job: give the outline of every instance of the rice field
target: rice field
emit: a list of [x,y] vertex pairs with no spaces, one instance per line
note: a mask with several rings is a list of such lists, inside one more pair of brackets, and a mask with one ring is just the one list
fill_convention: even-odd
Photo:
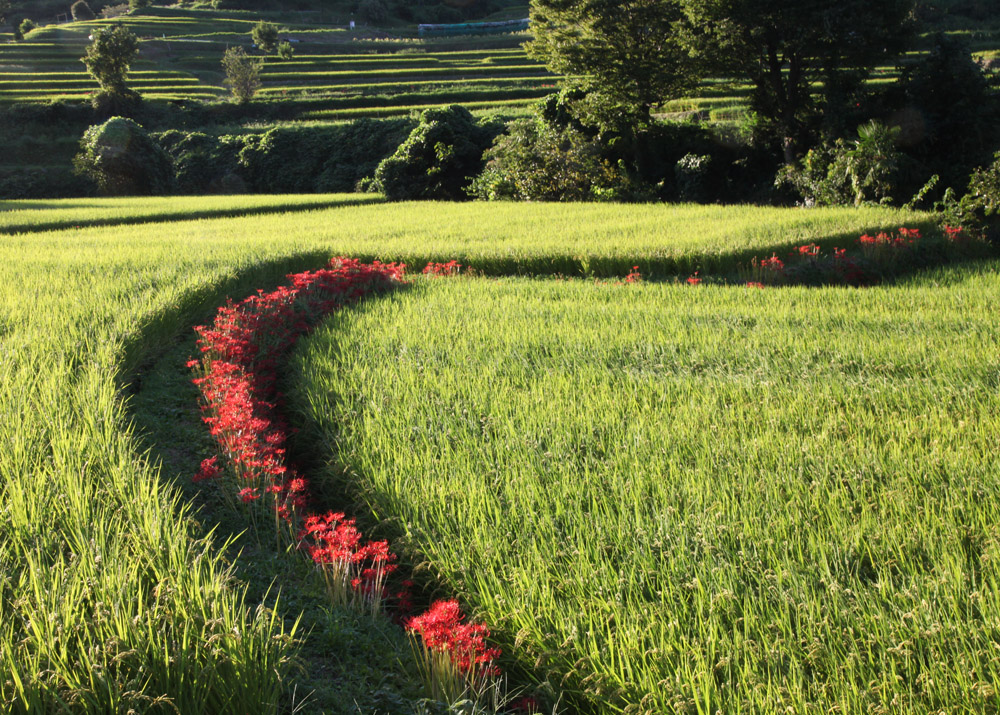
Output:
[[[277,712],[297,708],[306,681],[295,656],[350,647],[357,628],[308,633],[295,629],[309,599],[290,592],[251,590],[235,574],[255,574],[267,586],[262,563],[246,562],[211,535],[215,518],[179,486],[191,476],[159,462],[198,441],[174,426],[183,410],[182,393],[146,392],[158,380],[148,371],[170,355],[182,385],[186,355],[173,346],[227,299],[276,285],[289,272],[321,266],[333,254],[406,262],[461,260],[491,275],[623,275],[637,262],[648,276],[686,276],[692,265],[724,272],[748,255],[812,239],[825,245],[880,227],[917,224],[928,217],[886,210],[786,210],[737,207],[424,204],[367,205],[347,197],[255,197],[240,208],[248,215],[210,218],[215,199],[172,199],[169,211],[155,201],[4,202],[0,214],[0,701],[3,710]],[[705,464],[712,394],[726,422],[741,425],[737,399],[773,389],[772,420],[754,426],[764,438],[783,424],[775,410],[787,399],[787,420],[803,418],[804,429],[825,428],[785,452],[764,445],[754,448],[760,465],[773,466],[781,478],[742,488],[776,511],[775,493],[847,535],[841,553],[819,538],[807,544],[805,527],[786,520],[775,533],[801,539],[758,549],[756,558],[790,564],[792,544],[826,556],[840,584],[867,573],[859,539],[884,515],[885,535],[869,544],[870,568],[859,605],[879,614],[872,584],[911,578],[915,592],[929,599],[927,617],[940,617],[943,631],[914,652],[953,657],[953,671],[927,671],[936,675],[930,693],[945,693],[950,684],[974,687],[970,667],[992,677],[976,623],[965,624],[960,606],[947,599],[963,593],[953,544],[961,537],[946,530],[962,518],[976,564],[983,629],[993,618],[990,455],[977,462],[992,433],[992,325],[983,317],[996,289],[993,266],[931,275],[911,284],[865,291],[793,289],[748,294],[743,287],[681,293],[687,286],[595,286],[590,281],[419,284],[348,319],[391,323],[410,316],[398,338],[425,340],[422,324],[456,301],[512,331],[532,330],[547,313],[537,303],[593,317],[579,339],[517,347],[517,335],[480,343],[510,356],[512,368],[543,371],[565,391],[551,395],[554,406],[582,377],[612,367],[582,404],[605,405],[622,380],[635,379],[634,391],[617,396],[619,415],[635,415],[644,404],[680,434],[693,436],[686,462],[665,441],[639,440],[616,456],[610,450],[623,422],[595,412],[591,434],[556,472],[568,480],[579,463],[597,475],[606,461],[619,469],[580,489],[567,508],[621,487],[621,470],[646,453],[677,478],[649,483],[650,466],[635,469],[635,482],[652,495],[686,496],[656,527],[685,546],[670,563],[689,568],[705,587],[740,584],[731,539],[766,527],[760,518],[736,529],[738,479],[758,463],[727,453]],[[574,702],[595,703],[590,687],[608,688],[608,704],[663,665],[609,665],[624,649],[565,668],[569,644],[535,667],[549,633],[525,632],[522,646],[513,625],[524,614],[481,595],[471,570],[467,579],[441,554],[433,572],[457,585],[477,614],[494,618],[507,663],[521,683],[547,680]],[[689,621],[653,624],[648,637],[680,634],[677,677],[704,672],[692,664],[701,632]],[[841,397],[841,410],[854,410],[859,425],[845,431],[806,397]],[[554,459],[532,452],[527,440],[500,463],[528,475],[537,458],[556,468]],[[555,410],[570,421],[536,439],[561,450],[576,439],[569,408]],[[918,547],[941,569],[941,591],[935,596],[914,564]],[[602,540],[593,542],[619,565],[629,552],[601,525]],[[801,564],[781,585],[798,595],[816,595]],[[762,617],[791,607],[779,588],[772,600],[747,607]],[[664,389],[692,398],[676,415],[655,399]],[[710,493],[700,476],[721,468],[728,492]],[[747,646],[731,672],[761,672]],[[537,418],[537,405],[512,393],[510,409]],[[706,681],[675,684],[677,694],[690,684],[709,698],[724,698]],[[571,520],[538,512],[539,528],[569,527]],[[451,486],[462,485],[467,455],[448,467]],[[887,438],[867,463],[861,435]],[[864,501],[878,487],[898,496],[882,505]],[[817,487],[791,471],[797,464],[816,469]],[[104,225],[55,228],[79,214]],[[717,562],[692,560],[690,549],[712,547]],[[544,571],[525,594],[556,588]],[[843,375],[825,363],[830,350],[843,352]],[[715,379],[697,399],[691,373]],[[629,328],[612,341],[603,332],[609,319]],[[447,461],[413,476],[414,492]],[[913,502],[916,484],[944,501]],[[760,352],[726,354],[726,345],[761,345]],[[860,509],[856,522],[831,511],[842,504]],[[891,471],[926,457],[925,472]],[[926,526],[904,519],[904,506],[926,517]],[[709,331],[681,351],[680,335]],[[880,421],[871,416],[892,409],[906,419]],[[344,388],[355,384],[355,368],[344,365]],[[605,571],[564,594],[584,593]],[[344,341],[377,339],[345,329]],[[796,611],[810,634],[822,626]],[[857,486],[850,502],[838,479]],[[970,626],[965,636],[948,631],[956,622]],[[907,417],[923,404],[928,418]],[[826,452],[847,439],[851,450]],[[911,395],[892,381],[917,385]],[[850,348],[850,330],[864,338]]]
[[[389,42],[371,38],[368,31],[349,32],[343,25],[331,26],[282,22],[282,37],[294,43],[295,57],[287,62],[273,56],[264,57],[261,98],[271,101],[298,99],[325,101],[322,107],[303,105],[301,112],[324,111],[331,116],[393,116],[466,99],[481,107],[521,104],[551,92],[557,79],[537,62],[529,59],[519,45],[527,38],[514,36],[476,38],[474,50],[464,38],[426,41],[403,36]],[[258,18],[252,14],[176,8],[150,8],[118,19],[142,39],[140,57],[133,67],[131,86],[149,99],[159,101],[195,100],[222,101],[228,97],[220,64],[226,48],[237,45],[250,49],[250,29]],[[96,20],[41,27],[29,34],[24,42],[0,45],[0,102],[85,101],[97,88],[80,61],[91,33],[112,21]]]
[[1000,618],[1000,461],[996,449],[1000,431],[1000,335],[994,313],[1000,294],[1000,262],[939,271],[892,286],[869,289],[788,289],[513,279],[433,278],[335,317],[296,351],[288,379],[302,424],[327,451],[329,483],[351,491],[439,578],[504,634],[503,645],[534,677],[560,685],[564,710],[589,713],[740,712],[993,712],[1000,703],[1000,647],[995,636]]
[[[296,54],[289,61],[270,56],[264,58],[260,99],[297,104],[292,114],[307,120],[339,120],[366,117],[400,116],[457,101],[478,110],[521,110],[557,88],[561,79],[527,56],[521,46],[529,38],[525,33],[488,37],[425,40],[413,36],[412,28],[396,27],[389,33],[374,32],[368,27],[349,32],[340,6],[326,13],[291,13],[273,18],[283,29],[281,37],[292,42]],[[250,49],[249,31],[259,14],[198,8],[156,7],[117,18],[142,39],[140,59],[135,63],[132,83],[135,89],[152,101],[224,101],[229,96],[219,64],[226,49],[237,44]],[[91,32],[112,21],[98,20],[40,27],[31,33],[25,42],[0,45],[0,102],[86,101],[97,88],[79,61]],[[735,124],[746,118],[750,86],[721,79],[708,79],[692,97],[670,98],[657,112],[666,116],[686,116],[693,112],[712,122]],[[967,40],[977,56],[986,57],[997,50],[1000,34],[994,30],[953,31]],[[871,81],[875,84],[893,81],[898,76],[894,67],[883,67]]]

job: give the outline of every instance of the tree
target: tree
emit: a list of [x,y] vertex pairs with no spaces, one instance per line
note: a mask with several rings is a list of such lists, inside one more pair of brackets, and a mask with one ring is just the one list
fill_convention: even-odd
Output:
[[[764,123],[763,131],[780,142],[787,165],[795,161],[797,149],[809,133],[810,124],[822,115],[829,119],[843,116],[846,108],[858,102],[858,93],[875,65],[894,60],[914,36],[913,0],[804,0],[796,3],[785,0],[679,0],[683,5],[689,42],[724,75],[752,82],[751,108]],[[821,83],[819,103],[812,94],[817,83]]]
[[261,20],[251,29],[251,37],[254,44],[262,51],[266,53],[274,52],[277,47],[279,34],[278,27],[274,24]]
[[105,194],[116,195],[138,194],[142,195],[165,194],[172,188],[173,176],[170,158],[162,148],[151,139],[142,127],[130,119],[119,117],[112,117],[102,124],[91,126],[84,134],[81,140],[81,151],[74,160],[77,171],[92,178]]
[[10,0],[0,0],[0,26],[6,22],[6,15],[11,9],[11,5]]
[[105,113],[130,113],[141,101],[139,94],[128,88],[126,83],[129,69],[139,52],[139,39],[120,23],[113,26],[101,28],[94,34],[92,43],[88,46],[82,61],[100,86],[100,90],[93,99],[94,108]]
[[640,121],[648,120],[653,106],[665,100],[679,96],[693,88],[700,77],[698,65],[683,44],[675,26],[683,16],[677,0],[535,0],[531,6],[531,22],[534,38],[528,45],[529,54],[544,61],[553,72],[581,77],[585,88],[606,98],[613,104],[626,108]]
[[443,108],[428,109],[422,114],[420,123],[394,154],[381,162],[376,169],[372,189],[384,193],[389,200],[441,199],[446,200],[467,199],[466,189],[472,180],[483,169],[483,154],[492,142],[495,132],[478,124],[470,112],[462,106],[453,105]]
[[222,60],[222,65],[226,78],[226,82],[230,87],[234,99],[239,103],[244,103],[252,99],[261,84],[260,77],[261,61],[246,54],[241,46],[227,49]]
[[72,17],[76,21],[86,21],[95,19],[95,15],[86,0],[77,0],[70,8]]

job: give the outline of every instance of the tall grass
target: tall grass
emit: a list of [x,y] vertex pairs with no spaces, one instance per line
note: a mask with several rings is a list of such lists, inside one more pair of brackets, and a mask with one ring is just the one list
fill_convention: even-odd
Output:
[[[457,258],[490,273],[603,273],[638,262],[665,275],[695,265],[734,266],[743,254],[805,239],[830,243],[843,234],[913,223],[922,216],[888,211],[809,211],[716,207],[408,204],[353,206],[235,218],[148,222],[165,208],[150,200],[89,199],[85,202],[6,202],[7,229],[58,224],[76,216],[118,224],[0,235],[0,525],[0,710],[85,711],[275,712],[290,707],[293,614],[274,599],[248,600],[212,541],[142,447],[128,416],[128,386],[149,361],[226,299],[277,283],[286,272],[320,266],[334,253],[404,260],[414,265]],[[977,323],[981,290],[947,292],[953,304],[966,300],[969,316],[943,312],[956,330],[966,325],[983,340],[981,356],[987,356],[989,330]],[[203,212],[214,199],[172,199],[170,211]],[[257,197],[242,208],[273,206],[280,197]],[[798,292],[782,291],[766,299],[802,301]],[[988,435],[989,423],[983,418],[973,430]],[[615,296],[660,296],[653,290]],[[975,390],[969,392],[972,416],[977,408]],[[982,373],[969,369],[971,386]]]
[[333,461],[327,479],[352,489],[488,621],[506,635],[506,649],[562,687],[571,709],[589,712],[991,712],[998,706],[1000,594],[1000,459],[996,449],[1000,428],[1000,335],[994,315],[1000,296],[1000,263],[944,271],[896,286],[863,290],[595,284],[581,281],[435,279],[338,317],[302,345],[292,364],[293,402]]

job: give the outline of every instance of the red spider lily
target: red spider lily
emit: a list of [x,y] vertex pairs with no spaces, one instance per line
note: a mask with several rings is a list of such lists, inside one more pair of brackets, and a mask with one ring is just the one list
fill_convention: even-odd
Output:
[[912,245],[922,237],[919,229],[914,229],[900,228],[897,235],[880,232],[874,236],[864,234],[857,240],[862,247],[869,246],[886,246],[898,248]]
[[760,262],[760,265],[764,268],[774,271],[780,271],[784,269],[785,265],[774,253],[771,258],[765,259]]
[[761,289],[765,288],[765,286],[762,282],[758,282],[753,281],[745,283],[748,288],[749,287]]
[[814,258],[819,256],[821,251],[820,247],[816,244],[805,244],[797,248],[797,251],[792,253],[792,255],[799,255]]
[[690,285],[696,286],[702,283],[702,279],[698,277],[699,272],[697,270],[694,274],[686,279],[686,282]]
[[962,227],[953,227],[949,225],[945,225],[943,229],[949,241],[957,241],[964,238]]
[[216,477],[221,473],[221,469],[217,464],[217,456],[212,456],[211,458],[205,459],[200,463],[199,469],[192,479],[192,481],[197,482],[205,481]]
[[847,250],[835,247],[833,250],[833,255],[835,260],[840,261],[847,259]]
[[261,498],[256,489],[250,487],[246,487],[241,489],[238,495],[245,504]]
[[463,265],[453,260],[445,263],[437,263],[431,262],[423,269],[422,273],[428,275],[439,277],[447,277],[459,275]]
[[631,272],[627,274],[623,281],[625,284],[629,284],[638,283],[642,281],[642,276],[639,269],[639,266],[633,266]]
[[436,601],[428,611],[421,615],[408,620],[405,625],[409,630],[419,633],[428,649],[449,654],[453,662],[464,672],[486,672],[492,675],[498,674],[498,670],[493,663],[500,654],[498,649],[486,647],[485,639],[490,635],[485,625],[462,623],[464,617],[456,600]]
[[[282,397],[276,389],[279,360],[299,336],[313,327],[324,315],[375,290],[383,289],[402,279],[406,266],[337,258],[326,269],[288,276],[292,284],[221,307],[213,324],[197,328],[202,359],[188,362],[189,367],[201,367],[203,374],[194,381],[203,395],[203,419],[235,476],[247,483],[237,493],[244,503],[268,501],[278,521],[284,521],[297,530],[298,544],[322,569],[332,592],[343,594],[348,587],[376,608],[389,596],[384,580],[398,568],[387,541],[363,542],[354,520],[338,512],[308,514],[309,482],[285,463],[285,445],[290,431],[275,407]],[[489,632],[484,625],[463,623],[456,601],[447,619],[441,607],[413,620],[412,630],[429,634],[428,649],[436,649],[446,642],[454,664],[478,678],[494,675],[498,669],[492,664],[500,652],[484,644]],[[202,481],[222,474],[217,455],[203,461],[194,480]],[[412,611],[411,582],[405,581],[394,595],[403,614]],[[456,261],[429,265],[425,272],[435,275],[456,275],[462,267]]]

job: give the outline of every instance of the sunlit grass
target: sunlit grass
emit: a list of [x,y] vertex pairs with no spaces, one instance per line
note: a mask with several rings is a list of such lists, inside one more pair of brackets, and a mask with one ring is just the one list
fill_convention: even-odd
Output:
[[289,380],[305,425],[334,462],[327,479],[353,490],[483,616],[504,633],[509,652],[565,688],[568,706],[591,712],[870,712],[989,711],[996,704],[1000,651],[994,632],[1000,619],[1000,456],[999,329],[1000,263],[945,270],[895,286],[863,290],[596,284],[584,281],[434,279],[334,318],[298,351]]
[[[4,202],[0,216],[6,231],[0,238],[0,524],[0,709],[58,711],[67,702],[80,712],[147,711],[170,700],[181,712],[274,712],[292,707],[289,632],[295,616],[258,608],[228,576],[228,569],[171,484],[166,484],[130,426],[127,384],[140,380],[142,368],[226,299],[278,284],[287,272],[321,266],[334,254],[405,261],[418,269],[428,260],[458,259],[487,273],[624,274],[637,262],[647,274],[670,276],[697,266],[734,267],[746,255],[811,239],[827,245],[866,231],[925,222],[929,217],[886,210],[803,210],[682,206],[467,204],[349,205],[372,197],[333,197],[334,207],[314,208],[308,203],[331,196]],[[680,295],[665,287],[613,294],[616,300],[661,297],[654,310],[661,313]],[[976,328],[979,290],[968,290],[968,319],[946,312],[986,340],[990,332]],[[235,218],[194,218],[216,210],[271,211]],[[781,291],[757,300],[800,300],[798,292]],[[112,225],[44,230],[86,220]]]

